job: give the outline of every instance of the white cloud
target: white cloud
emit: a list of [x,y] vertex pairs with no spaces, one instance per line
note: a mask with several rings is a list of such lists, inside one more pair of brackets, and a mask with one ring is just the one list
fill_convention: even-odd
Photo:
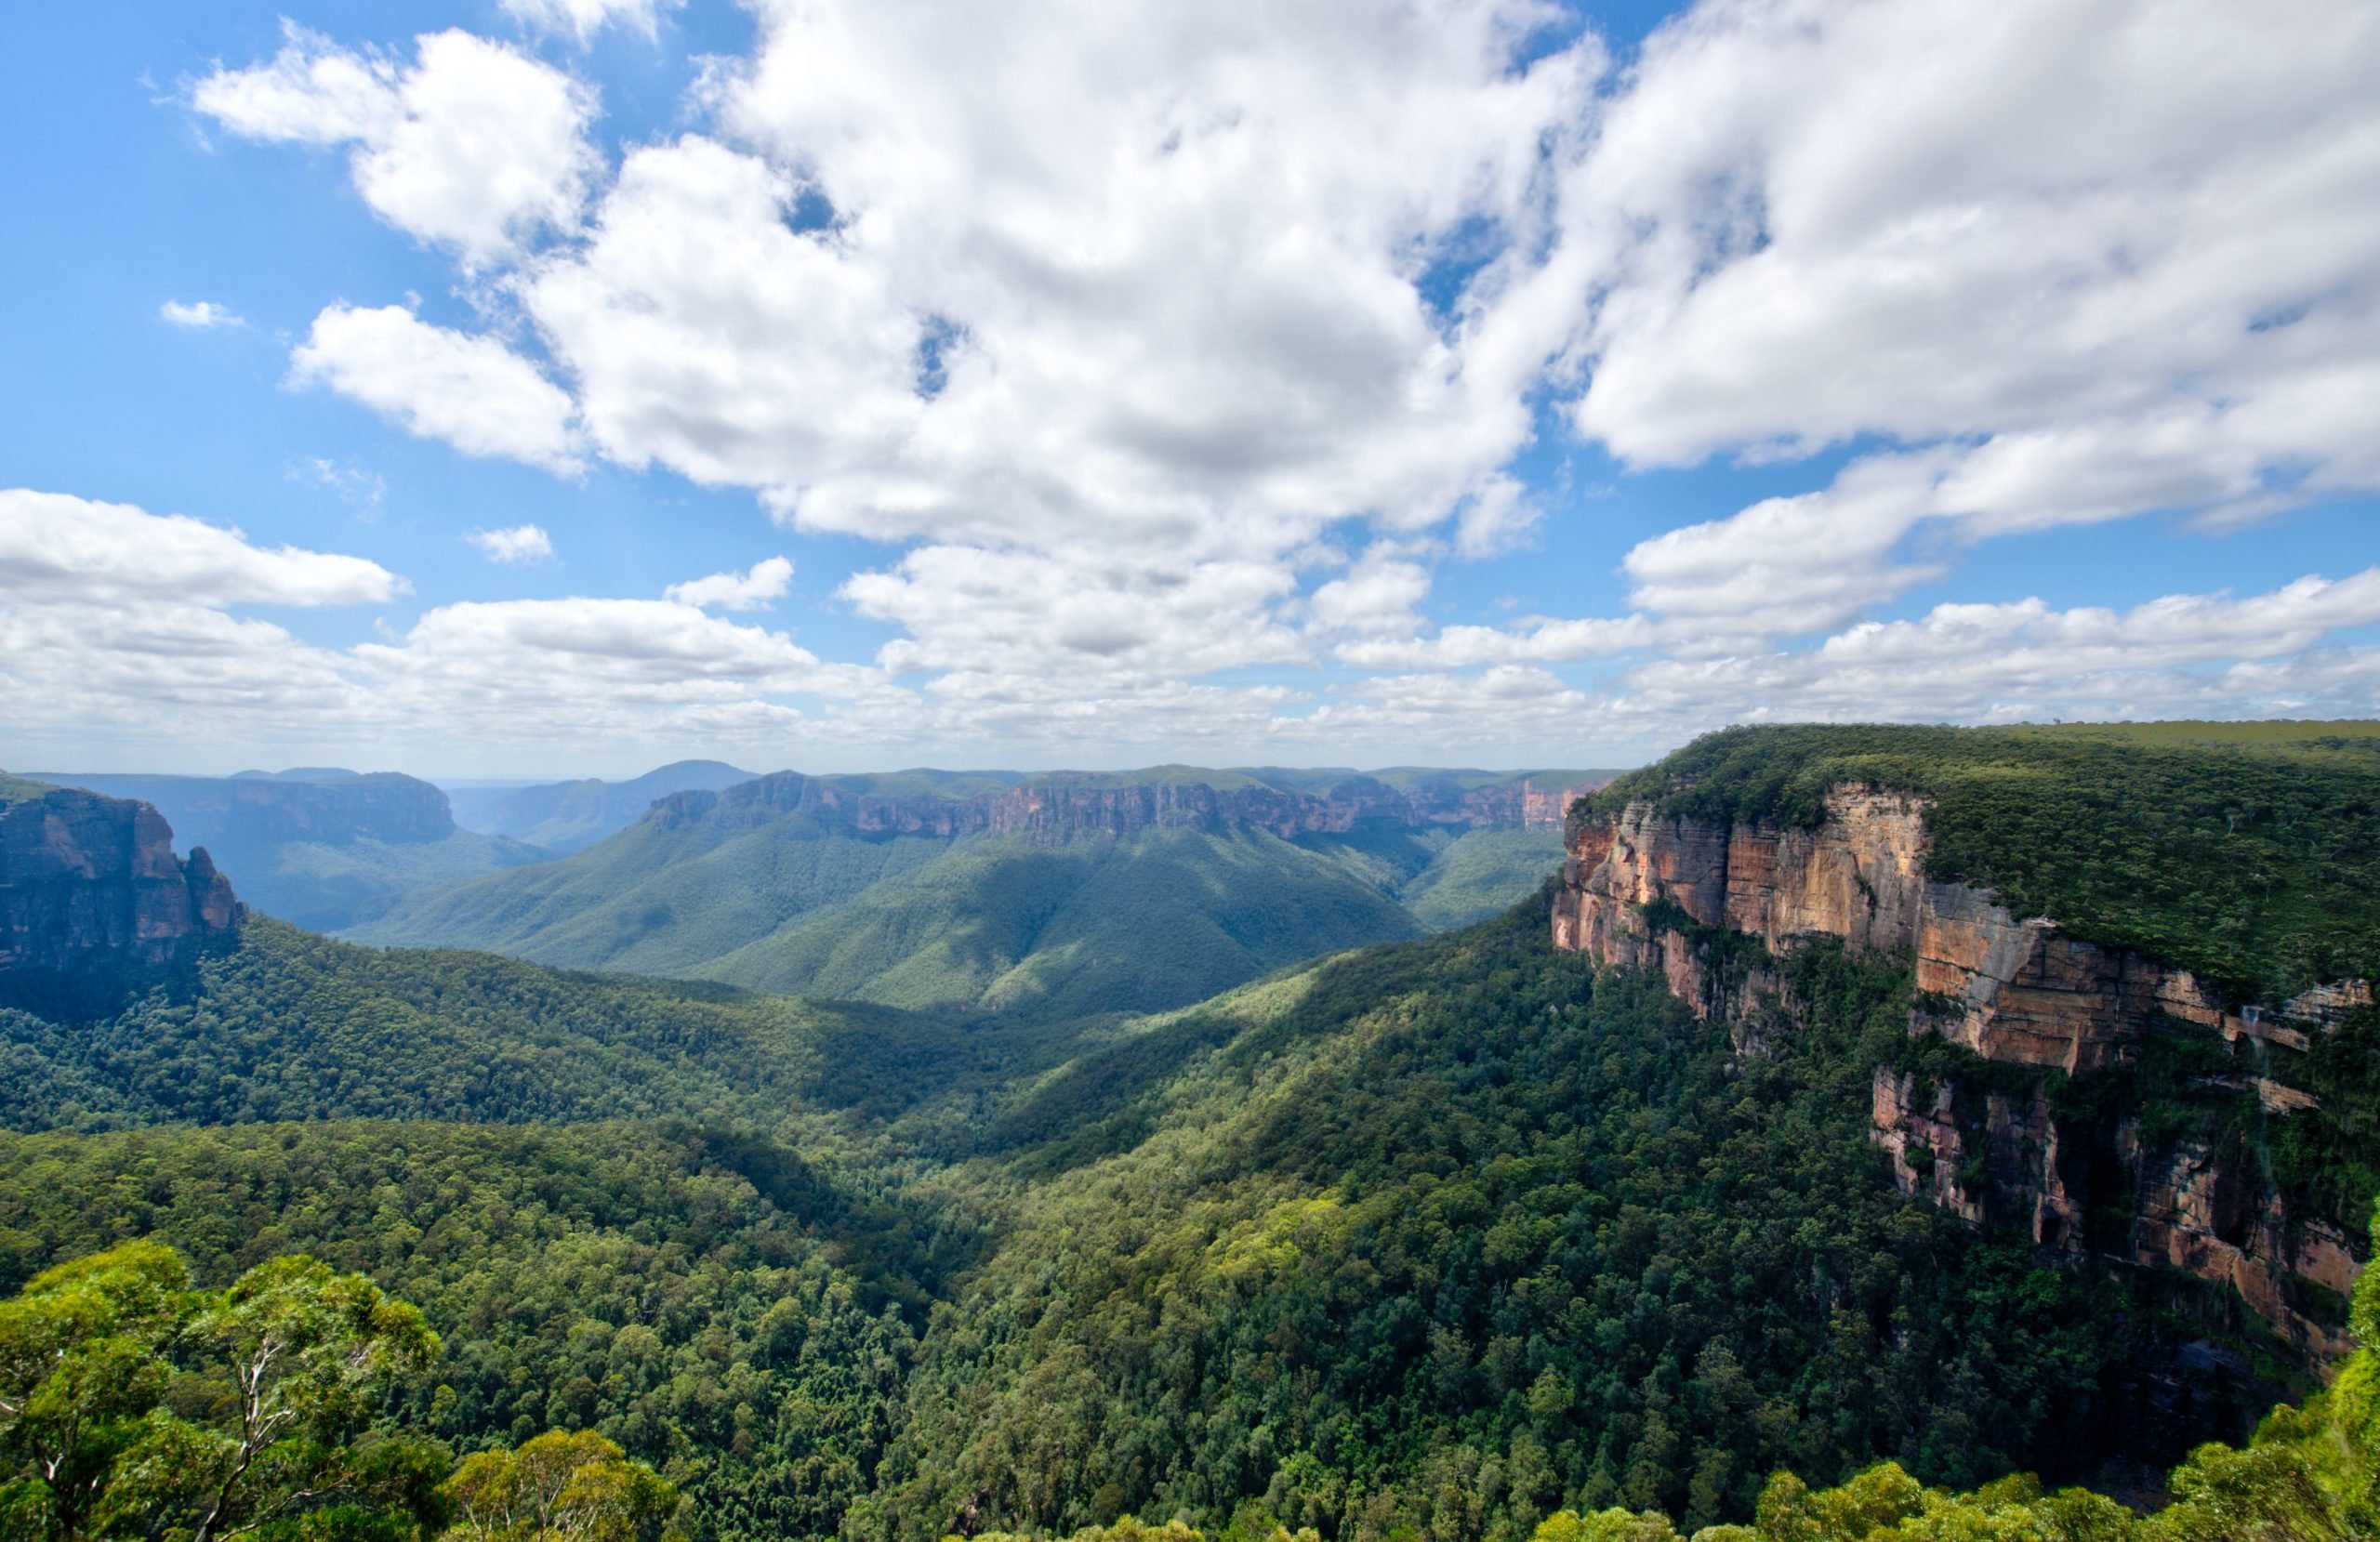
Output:
[[1730,451],[1793,455],[1862,436],[1981,445],[1942,489],[1941,511],[1974,515],[1972,534],[2256,498],[2277,472],[2312,491],[2373,485],[2380,472],[2368,425],[2380,407],[2380,151],[2369,84],[2380,68],[2380,10],[2330,0],[2283,0],[2251,11],[2215,0],[2017,0],[1985,7],[1937,0],[1879,7],[1822,0],[1713,0],[1656,33],[1562,199],[1563,254],[1552,264],[1594,295],[1575,357],[1589,377],[1574,409],[1580,428],[1635,462],[1676,466]]
[[2380,704],[2380,651],[2356,650],[2326,654],[2314,649],[2330,631],[2380,622],[2380,567],[2335,580],[2311,575],[2268,593],[2239,600],[2223,594],[2172,595],[2122,612],[2089,607],[2058,612],[2035,600],[1998,604],[1945,604],[1912,621],[1865,624],[1831,637],[1816,649],[1743,654],[1706,661],[1657,660],[1625,674],[1616,693],[1686,722],[1817,718],[1979,721],[2045,718],[2369,714]]
[[741,612],[765,609],[787,592],[795,569],[790,560],[780,555],[762,560],[745,573],[727,572],[669,586],[665,592],[667,600],[681,604]]
[[1609,656],[1654,643],[1658,629],[1643,616],[1611,618],[1535,619],[1515,629],[1461,625],[1446,626],[1430,639],[1368,638],[1340,643],[1333,651],[1338,660],[1355,668],[1386,670],[1460,669],[1487,665],[1563,662]]
[[284,22],[285,45],[270,62],[242,70],[218,68],[193,87],[192,105],[233,133],[248,138],[330,146],[353,144],[350,169],[357,191],[383,219],[414,236],[450,246],[473,268],[509,256],[540,231],[572,230],[599,162],[584,133],[597,112],[594,93],[569,76],[511,47],[456,30],[419,37],[410,69],[382,53],[344,50],[324,36]]
[[466,539],[479,548],[487,560],[508,564],[519,564],[552,560],[554,548],[548,532],[533,522],[513,527],[476,530],[467,533]]
[[[353,149],[357,188],[386,220],[456,251],[485,332],[450,332],[398,310],[324,310],[294,367],[423,435],[572,474],[592,456],[752,491],[781,521],[897,547],[840,598],[903,634],[840,684],[838,729],[881,743],[899,733],[1210,742],[1475,744],[1480,734],[1662,737],[1758,714],[2002,716],[2040,706],[2372,702],[2367,654],[2324,649],[2363,603],[2361,574],[2254,598],[2185,597],[2122,613],[2048,609],[2007,593],[1876,627],[1861,617],[1954,573],[1973,543],[2014,533],[2167,510],[2220,528],[2380,482],[2380,11],[2343,0],[2282,0],[2253,13],[2220,0],[1707,0],[1663,28],[1616,79],[1591,38],[1532,59],[1558,11],[1531,0],[1280,7],[1241,0],[1040,1],[983,14],[844,0],[758,0],[754,54],[709,67],[682,132],[628,147],[613,177],[587,143],[592,94],[526,54],[454,33],[423,39],[412,64],[298,32],[269,65],[212,74],[193,99],[236,133]],[[1620,557],[1631,614],[1432,626],[1438,565],[1512,550],[1561,507],[1529,450],[1540,408],[1637,467],[1795,460],[1850,446],[1840,471],[1644,541]],[[751,678],[684,705],[724,731],[810,732],[826,719]],[[628,0],[506,0],[540,32],[654,26],[658,7]],[[765,565],[671,586],[671,613],[764,600]],[[1643,650],[1612,687],[1587,692],[1548,667]],[[1386,678],[1223,684],[1225,671],[1313,669],[1320,660]]]
[[292,352],[294,380],[323,384],[376,410],[417,436],[442,439],[469,455],[513,457],[565,474],[582,466],[570,396],[496,338],[427,324],[400,306],[363,309],[334,304],[317,316],[307,340]]
[[239,531],[180,515],[155,516],[131,506],[21,489],[0,491],[0,593],[12,604],[178,605],[214,607],[252,604],[307,607],[385,602],[406,587],[403,580],[370,560],[291,547],[265,548],[251,544]]
[[1939,452],[1871,457],[1849,466],[1822,492],[1766,499],[1726,519],[1684,526],[1637,544],[1623,559],[1633,604],[1673,619],[1673,637],[1688,642],[1697,631],[1724,639],[1810,633],[1841,626],[1869,605],[1944,573],[1939,564],[1902,561],[1895,554],[1910,533],[1934,508],[1937,482],[1955,456]]
[[1317,632],[1375,634],[1416,631],[1421,623],[1416,608],[1427,598],[1431,587],[1431,573],[1403,548],[1391,543],[1379,543],[1366,551],[1343,576],[1325,583],[1316,588],[1308,603],[1309,626]]
[[893,570],[856,573],[840,591],[862,615],[900,625],[909,635],[880,649],[879,664],[895,673],[946,670],[970,691],[1046,699],[1048,682],[1061,682],[1085,696],[1145,690],[1163,697],[1180,681],[1222,669],[1308,661],[1306,648],[1271,612],[1295,589],[1295,574],[1279,562],[1223,560],[1184,562],[1094,551],[1058,555],[931,546],[910,552]]
[[659,12],[677,8],[683,0],[499,0],[505,12],[526,25],[549,33],[570,33],[583,45],[605,25],[617,22],[651,37],[656,35]]
[[244,319],[225,307],[207,300],[186,303],[167,299],[160,306],[160,315],[165,321],[175,325],[195,329],[205,329],[245,326]]

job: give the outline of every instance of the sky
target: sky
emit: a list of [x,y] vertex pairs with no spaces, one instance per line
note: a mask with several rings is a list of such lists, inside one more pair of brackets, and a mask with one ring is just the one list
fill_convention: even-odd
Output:
[[1685,8],[1513,0],[503,0],[110,4],[0,11],[0,766],[205,772],[310,763],[456,777],[625,775],[681,757],[826,771],[920,765],[1103,769],[1155,763],[1625,765],[1730,722],[2373,716],[2380,698],[2380,8],[2360,0],[1712,0]]

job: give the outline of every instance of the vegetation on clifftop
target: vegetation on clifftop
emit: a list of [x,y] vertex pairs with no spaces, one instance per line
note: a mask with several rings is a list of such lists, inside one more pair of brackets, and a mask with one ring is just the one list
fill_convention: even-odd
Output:
[[1931,873],[1991,890],[2017,916],[2050,916],[2072,935],[2188,969],[2246,1001],[2277,1002],[2320,982],[2380,976],[2380,724],[2308,722],[1965,728],[1807,725],[1731,729],[1703,737],[1655,765],[1628,774],[1581,804],[1589,812],[1612,813],[1643,797],[1665,815],[1810,826],[1822,820],[1826,790],[1842,783],[1875,783],[1930,799]]

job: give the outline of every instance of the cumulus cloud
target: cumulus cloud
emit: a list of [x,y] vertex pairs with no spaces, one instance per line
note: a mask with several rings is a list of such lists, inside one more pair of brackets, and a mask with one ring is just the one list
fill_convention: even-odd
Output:
[[255,604],[311,607],[385,602],[406,587],[404,580],[368,560],[285,547],[268,548],[251,544],[240,531],[180,515],[155,516],[132,506],[92,501],[66,494],[14,489],[0,491],[0,593],[16,604],[139,605],[155,602],[212,607]]
[[745,573],[725,572],[668,586],[665,598],[681,604],[741,612],[764,609],[788,592],[794,570],[791,560],[780,555],[760,561]]
[[1535,619],[1515,629],[1461,625],[1446,626],[1428,639],[1369,638],[1339,643],[1333,652],[1341,661],[1356,668],[1380,670],[1459,669],[1487,665],[1562,662],[1609,656],[1651,645],[1658,630],[1645,616],[1611,618]]
[[[1954,574],[1974,542],[2164,510],[2220,528],[2380,483],[2380,155],[2368,82],[2380,71],[2380,11],[2331,0],[2281,0],[2253,15],[2221,1],[1706,0],[1659,29],[1623,74],[1539,0],[1301,7],[1178,0],[1122,11],[1079,0],[1030,0],[993,14],[837,0],[756,0],[752,55],[712,63],[682,129],[628,148],[612,175],[588,143],[593,94],[525,53],[454,32],[419,39],[412,63],[296,31],[270,63],[210,74],[192,100],[237,134],[350,149],[358,191],[387,221],[455,252],[487,330],[454,332],[394,308],[324,310],[292,366],[419,434],[570,475],[595,458],[751,491],[781,522],[897,547],[838,592],[861,616],[899,628],[836,710],[930,732],[1222,736],[1293,745],[1333,734],[1610,733],[1636,744],[1758,713],[1998,715],[2089,699],[2110,711],[2373,698],[2368,654],[2329,646],[2362,603],[2360,574],[2250,598],[2188,596],[2125,612],[2049,611],[2016,594],[1873,626],[1863,618]],[[1531,446],[1545,421],[1638,468],[1763,462],[1787,490],[1647,539],[1620,556],[1629,614],[1432,626],[1440,565],[1508,552],[1565,510]],[[539,32],[654,27],[660,6],[632,0],[504,0]],[[662,604],[691,616],[774,599],[764,565],[672,586]],[[746,686],[698,704],[712,722],[805,731],[820,718]],[[1225,679],[1228,671],[1316,669],[1297,688]],[[1634,653],[1592,692],[1561,668]]]
[[1174,562],[1157,556],[1086,551],[1054,555],[931,545],[915,550],[890,571],[862,573],[846,581],[840,594],[864,616],[899,625],[908,635],[882,647],[877,662],[896,674],[943,670],[969,690],[1044,697],[1051,683],[1085,693],[1149,691],[1152,700],[1167,699],[1174,684],[1202,674],[1264,664],[1304,663],[1310,656],[1296,634],[1276,618],[1272,609],[1294,589],[1295,574],[1272,561]]
[[442,605],[377,640],[345,649],[309,643],[272,621],[231,613],[242,606],[376,606],[403,593],[403,580],[363,558],[253,544],[233,528],[63,494],[18,490],[0,492],[0,737],[19,746],[115,745],[188,763],[191,744],[364,746],[379,758],[477,752],[480,745],[545,747],[567,738],[667,746],[699,733],[707,743],[783,746],[789,732],[856,738],[896,734],[915,703],[874,670],[822,662],[782,633],[728,621],[676,600],[584,598]]
[[536,523],[526,523],[513,527],[475,530],[467,533],[466,539],[479,549],[486,560],[498,563],[518,564],[552,560],[554,549],[549,533]]
[[2368,82],[2380,62],[2380,12],[2325,0],[2289,0],[2252,13],[2220,3],[2030,0],[1980,8],[1943,0],[1876,7],[1825,0],[1713,0],[1658,32],[1565,191],[1561,269],[1587,281],[1593,297],[1573,357],[1589,380],[1573,405],[1577,427],[1636,463],[1683,466],[1721,452],[1794,455],[1865,435],[1980,446],[1942,489],[1941,509],[1972,516],[1975,534],[2257,498],[2279,472],[2302,494],[2373,484],[2380,464],[2358,422],[2380,408],[2380,159]]
[[383,220],[419,238],[448,246],[473,268],[508,256],[541,231],[572,229],[600,161],[584,135],[597,110],[594,93],[569,76],[516,49],[458,30],[420,36],[411,67],[382,52],[343,49],[323,35],[284,21],[284,45],[271,61],[245,69],[218,68],[193,86],[194,108],[245,138],[325,146],[353,145],[350,165],[356,189]]
[[292,353],[293,379],[301,384],[320,384],[356,400],[420,437],[442,439],[467,455],[514,458],[566,474],[580,469],[582,461],[570,396],[539,374],[537,367],[494,338],[435,326],[399,306],[364,309],[334,304],[316,317],[307,340]]
[[245,326],[245,320],[225,307],[207,300],[185,303],[168,299],[160,306],[160,316],[174,325],[201,330],[216,328]]
[[1378,634],[1415,631],[1421,624],[1417,607],[1428,597],[1432,583],[1430,571],[1404,548],[1393,543],[1379,543],[1363,553],[1343,575],[1316,586],[1307,605],[1308,626],[1316,632]]
[[2057,611],[2036,600],[1993,604],[1947,603],[1912,621],[1862,624],[1831,637],[1816,649],[1758,652],[1704,661],[1658,660],[1625,674],[1620,693],[1687,722],[1805,718],[1988,721],[2035,718],[2367,714],[2380,680],[2375,650],[2312,651],[2330,631],[2380,622],[2380,568],[2341,579],[2310,575],[2268,593],[2240,599],[2226,593],[2168,596],[2122,612],[2094,606]]

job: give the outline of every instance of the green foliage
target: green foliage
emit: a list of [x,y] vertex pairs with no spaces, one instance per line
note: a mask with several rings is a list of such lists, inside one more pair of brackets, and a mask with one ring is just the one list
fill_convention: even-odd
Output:
[[1931,798],[1932,873],[1990,889],[2018,916],[2049,915],[2074,935],[2189,969],[2248,1000],[2277,1001],[2319,982],[2380,974],[2380,741],[2365,724],[2175,724],[1978,729],[1804,726],[1729,730],[1704,737],[1656,765],[1620,778],[1587,803],[1606,812],[1647,797],[1665,813],[1721,821],[1770,819],[1805,826],[1819,822],[1827,788],[1844,782],[1875,783]]
[[795,1104],[886,1110],[954,1075],[973,1052],[955,1026],[873,1007],[832,1007],[741,995],[720,987],[564,974],[483,954],[364,950],[253,919],[231,953],[203,962],[196,992],[144,997],[105,1022],[67,1025],[0,1009],[0,1127],[92,1127],[176,1120],[206,1124],[367,1116],[474,1120],[579,1119],[694,1113],[712,1119],[775,1120]]
[[[1554,833],[1503,829],[1461,832],[1382,822],[1286,840],[1251,826],[1220,833],[1158,828],[1049,847],[1006,837],[862,833],[803,812],[770,810],[742,817],[646,820],[568,860],[420,890],[347,935],[377,945],[483,946],[547,964],[715,979],[768,990],[945,1010],[1022,1009],[1043,1020],[1181,1007],[1319,953],[1463,925],[1501,910],[1532,890],[1561,858]],[[1324,795],[1352,779],[1384,797],[1387,784],[1345,772],[1221,771],[1163,766],[1132,772],[1064,777],[1067,785],[1188,784]],[[821,779],[853,794],[956,797],[1006,785],[997,775],[921,772]],[[1401,784],[1453,797],[1506,776],[1407,771]]]
[[198,1542],[270,1528],[330,1506],[366,1520],[375,1512],[427,1519],[426,1486],[443,1456],[402,1437],[357,1440],[379,1392],[395,1376],[428,1364],[439,1347],[418,1313],[359,1275],[341,1276],[310,1258],[277,1258],[248,1272],[219,1295],[191,1291],[179,1259],[155,1243],[137,1242],[41,1272],[0,1310],[0,1461],[13,1535],[60,1538],[186,1535]]
[[205,1278],[230,1278],[297,1249],[376,1276],[415,1303],[448,1343],[440,1361],[399,1378],[390,1396],[407,1425],[469,1449],[522,1442],[548,1428],[597,1430],[681,1481],[704,1511],[706,1536],[828,1535],[843,1509],[862,1496],[888,1429],[913,1340],[894,1296],[919,1297],[903,1264],[931,1253],[919,1217],[877,1218],[827,1198],[812,1213],[788,1212],[743,1173],[753,1153],[694,1131],[642,1125],[467,1127],[421,1123],[255,1126],[218,1130],[165,1129],[96,1137],[0,1136],[0,1267],[20,1278],[57,1257],[127,1236],[166,1238]]
[[683,1535],[673,1524],[682,1506],[678,1491],[641,1465],[625,1459],[619,1447],[597,1433],[549,1431],[510,1451],[483,1451],[467,1456],[439,1491],[456,1517],[441,1542],[654,1542]]
[[1216,1520],[1254,1493],[1287,1522],[1339,1535],[1470,1538],[1528,1526],[1558,1508],[1681,1510],[1698,1524],[1746,1512],[1771,1466],[1844,1476],[1884,1453],[1933,1478],[1972,1483],[2023,1463],[2069,1472],[2104,1454],[2137,1361],[2160,1355],[2158,1319],[2122,1285],[2087,1287],[1893,1194],[1864,1136],[1874,1044],[1906,1021],[1906,982],[1839,955],[1806,964],[1807,1025],[1772,1025],[1773,1055],[1739,1056],[1724,1024],[1694,1021],[1654,979],[1593,974],[1546,943],[1541,913],[1527,907],[1502,921],[1428,942],[1357,954],[1144,1030],[1168,1071],[1085,1076],[1060,1118],[1013,1127],[1014,1149],[990,1151],[945,1182],[999,1194],[1012,1215],[997,1250],[925,1333],[873,1508],[854,1514],[852,1535],[930,1536],[969,1513],[982,1524],[1064,1533],[1120,1510]]
[[1435,856],[1429,866],[1398,887],[1396,895],[1415,919],[1433,931],[1452,929],[1501,914],[1519,897],[1534,890],[1564,860],[1560,833],[1553,830],[1490,829],[1464,833]]
[[1348,946],[1415,935],[1419,929],[1387,896],[1344,874],[1336,863],[1261,831],[1225,837],[1155,828],[1127,837],[1050,847],[1003,838],[963,841],[933,863],[705,965],[699,973],[742,985],[821,996],[874,1000],[911,1008],[959,1007],[1028,1011],[1044,1019],[1160,1009],[1189,1004],[1293,962]]

